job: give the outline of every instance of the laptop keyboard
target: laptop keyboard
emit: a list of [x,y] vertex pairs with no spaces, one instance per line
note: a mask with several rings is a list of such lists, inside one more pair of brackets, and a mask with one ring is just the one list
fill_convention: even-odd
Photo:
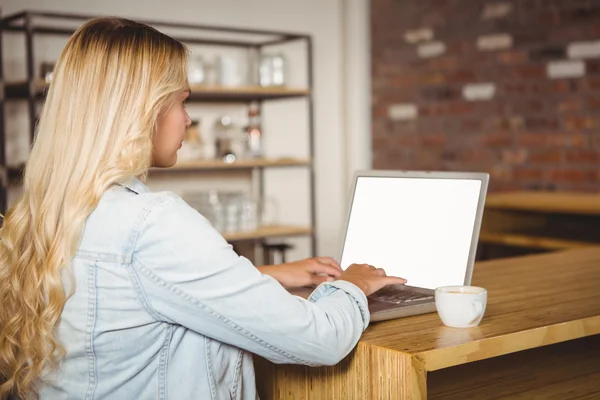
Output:
[[434,295],[430,295],[419,293],[389,289],[384,288],[368,297],[369,299],[382,302],[397,304],[410,303],[432,299]]

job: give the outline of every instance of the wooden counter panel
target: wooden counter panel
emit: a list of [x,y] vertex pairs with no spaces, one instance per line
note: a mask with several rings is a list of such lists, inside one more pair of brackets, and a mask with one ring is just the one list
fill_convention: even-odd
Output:
[[445,370],[428,373],[429,400],[453,400],[476,399],[480,400],[499,399],[542,399],[547,400],[600,399],[600,336],[593,336],[568,342],[521,352],[492,359],[459,366]]
[[400,353],[359,343],[355,351],[336,366],[314,368],[295,365],[275,365],[259,357],[255,357],[255,366],[257,378],[257,387],[261,400],[322,400],[326,399],[353,400],[418,400],[427,398],[426,371],[414,358]]

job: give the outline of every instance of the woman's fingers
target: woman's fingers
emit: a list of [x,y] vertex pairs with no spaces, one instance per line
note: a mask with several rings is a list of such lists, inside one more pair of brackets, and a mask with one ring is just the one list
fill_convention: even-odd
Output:
[[319,263],[332,266],[333,267],[337,269],[341,272],[342,270],[341,266],[332,258],[330,257],[316,257],[315,260]]
[[314,276],[311,276],[311,284],[317,286],[325,282],[330,282],[334,280],[335,279],[330,276],[316,275],[312,275]]
[[407,283],[407,280],[403,278],[390,276],[387,276],[383,278],[386,285],[401,285]]
[[342,271],[334,266],[326,264],[320,263],[316,263],[311,267],[312,271],[311,272],[315,274],[326,274],[330,276],[337,277],[341,275]]

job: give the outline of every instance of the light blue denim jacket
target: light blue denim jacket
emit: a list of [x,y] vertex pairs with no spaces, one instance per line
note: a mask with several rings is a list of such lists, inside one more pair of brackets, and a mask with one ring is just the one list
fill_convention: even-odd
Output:
[[366,296],[350,282],[338,281],[319,286],[308,300],[289,294],[276,280],[259,272],[247,259],[240,257],[207,220],[176,195],[169,192],[152,193],[140,180],[134,179],[126,185],[116,185],[105,194],[87,221],[81,242],[72,264],[75,288],[63,311],[58,331],[59,340],[66,346],[67,355],[59,369],[49,375],[41,390],[41,399],[101,399],[124,400],[163,399],[257,399],[251,352],[274,362],[312,365],[329,365],[337,363],[352,350],[370,321]]

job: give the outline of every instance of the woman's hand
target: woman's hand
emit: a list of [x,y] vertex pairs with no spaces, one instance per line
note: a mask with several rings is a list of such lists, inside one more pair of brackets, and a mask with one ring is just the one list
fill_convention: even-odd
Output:
[[329,257],[315,257],[294,262],[277,265],[273,265],[258,267],[259,271],[264,274],[269,275],[275,279],[283,286],[287,288],[298,288],[308,286],[318,285],[324,282],[330,282],[336,279],[342,274],[342,270],[340,266],[336,261]]
[[389,285],[402,285],[406,283],[406,279],[398,277],[388,276],[382,268],[377,268],[368,264],[352,264],[347,268],[339,278],[339,280],[344,280],[352,283],[362,290],[366,296],[368,296]]

